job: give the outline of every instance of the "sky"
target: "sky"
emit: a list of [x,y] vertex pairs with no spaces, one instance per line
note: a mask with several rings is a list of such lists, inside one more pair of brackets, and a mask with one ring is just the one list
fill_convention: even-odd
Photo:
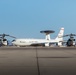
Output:
[[0,34],[4,33],[14,36],[18,38],[44,38],[45,36],[45,35],[40,33],[41,30],[54,30],[55,32],[56,33],[52,34],[51,35],[52,38],[56,37],[61,27],[64,27],[65,28],[65,32],[64,34],[76,33],[76,0],[0,0]]

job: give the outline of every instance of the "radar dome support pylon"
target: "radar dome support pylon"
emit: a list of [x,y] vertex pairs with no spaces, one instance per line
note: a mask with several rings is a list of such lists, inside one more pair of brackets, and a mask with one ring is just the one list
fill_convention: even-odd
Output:
[[56,32],[52,30],[42,30],[44,31],[40,31],[40,33],[44,33],[46,35],[45,39],[48,40],[50,40],[50,34]]

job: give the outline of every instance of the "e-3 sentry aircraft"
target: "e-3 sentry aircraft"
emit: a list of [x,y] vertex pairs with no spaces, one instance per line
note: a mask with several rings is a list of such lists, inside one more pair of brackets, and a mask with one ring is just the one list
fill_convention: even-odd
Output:
[[16,39],[12,41],[12,44],[16,46],[28,46],[35,45],[33,46],[38,45],[44,44],[44,46],[51,46],[49,45],[55,43],[59,46],[62,46],[63,39],[62,35],[63,37],[64,32],[64,28],[63,27],[59,30],[61,31],[59,32],[57,37],[55,39],[51,39],[50,37],[50,33],[49,33],[45,31],[46,37],[45,39],[25,39],[27,38],[21,39]]

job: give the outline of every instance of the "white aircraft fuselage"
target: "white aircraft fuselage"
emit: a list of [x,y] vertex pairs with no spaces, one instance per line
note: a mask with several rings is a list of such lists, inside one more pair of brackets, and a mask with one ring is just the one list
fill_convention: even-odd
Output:
[[44,44],[46,46],[50,46],[50,43],[57,43],[59,46],[62,45],[63,37],[62,37],[64,32],[64,28],[61,28],[59,33],[57,37],[55,38],[57,39],[51,39],[49,34],[45,36],[47,37],[44,39],[24,39],[26,38],[22,39],[16,39],[12,41],[12,44],[18,46],[26,46],[40,44]]
[[11,43],[15,43],[13,44],[17,46],[18,45],[19,46],[23,46],[28,45],[26,46],[30,45],[41,44],[52,43],[50,42],[54,43],[59,41],[57,40],[53,40],[52,38],[52,40],[40,39],[17,39],[15,40]]

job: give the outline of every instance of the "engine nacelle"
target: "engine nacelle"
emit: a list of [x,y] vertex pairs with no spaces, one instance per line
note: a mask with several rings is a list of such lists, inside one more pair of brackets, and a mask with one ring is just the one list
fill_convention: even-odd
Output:
[[58,46],[62,46],[62,42],[58,42]]
[[49,43],[45,43],[45,46],[48,47],[49,47]]

